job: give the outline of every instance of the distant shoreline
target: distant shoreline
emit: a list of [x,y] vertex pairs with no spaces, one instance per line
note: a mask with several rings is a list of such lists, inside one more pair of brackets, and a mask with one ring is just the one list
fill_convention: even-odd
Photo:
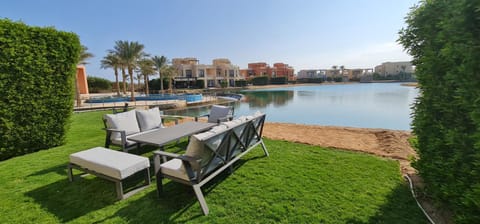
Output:
[[[253,89],[251,90],[260,89],[281,88],[285,87],[306,86],[311,86],[332,85],[345,85],[362,84],[364,84],[360,82],[325,82],[321,83],[309,83],[289,84],[283,84],[271,85],[247,86],[246,90],[247,89]],[[418,83],[416,82],[410,82],[390,81],[374,81],[372,82],[364,82],[367,83],[401,83],[402,86],[418,87]]]

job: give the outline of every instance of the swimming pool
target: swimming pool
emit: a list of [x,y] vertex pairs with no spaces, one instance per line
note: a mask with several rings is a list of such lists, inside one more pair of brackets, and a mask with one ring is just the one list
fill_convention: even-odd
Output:
[[[203,97],[202,94],[151,94],[147,96],[143,95],[144,96],[136,96],[135,99],[137,101],[151,101],[172,100],[184,100],[189,103],[192,102],[202,101]],[[114,97],[108,96],[110,97],[97,97],[88,99],[84,102],[89,103],[109,103],[124,102],[128,102],[130,101],[130,97]]]

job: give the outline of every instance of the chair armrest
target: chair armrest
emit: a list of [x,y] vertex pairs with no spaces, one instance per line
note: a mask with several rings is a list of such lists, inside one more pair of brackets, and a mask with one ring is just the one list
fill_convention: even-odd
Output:
[[181,155],[173,153],[162,151],[156,151],[153,153],[160,156],[164,156],[172,158],[177,158],[181,156]]
[[122,144],[125,144],[126,142],[126,132],[125,130],[113,129],[104,128],[105,131],[106,129],[107,133],[118,132],[122,135],[121,136]]
[[102,129],[107,131],[108,132],[121,132],[119,133],[124,132],[126,131],[124,130],[116,129],[106,128],[102,128]]
[[200,160],[190,156],[182,155],[183,156],[179,156],[178,159],[181,159],[188,177],[191,182],[198,182],[200,177],[201,169],[199,161]]
[[185,155],[182,155],[178,157],[178,159],[182,159],[180,160],[185,161],[189,163],[190,163],[190,164],[195,171],[196,171],[200,170],[200,166],[199,159],[197,159],[193,157]]
[[233,116],[231,115],[227,115],[229,116],[222,117],[217,120],[217,123],[219,123],[227,121],[231,121],[233,120]]
[[165,124],[166,121],[164,120],[167,118],[170,120],[174,120],[176,126],[177,124],[178,126],[179,120],[180,119],[174,116],[164,115],[160,115],[160,116],[162,119],[162,125]]
[[201,117],[209,117],[209,114],[202,114],[204,115],[199,115],[195,117],[195,121],[198,122],[198,119]]

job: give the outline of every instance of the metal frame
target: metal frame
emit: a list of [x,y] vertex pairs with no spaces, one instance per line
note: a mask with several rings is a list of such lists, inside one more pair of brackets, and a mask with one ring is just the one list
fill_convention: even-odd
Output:
[[[233,164],[258,145],[261,145],[266,157],[270,156],[262,138],[263,127],[266,115],[265,114],[253,120],[247,121],[245,125],[241,124],[236,127],[230,128],[223,132],[217,134],[203,141],[205,149],[210,150],[214,154],[205,165],[200,166],[199,161],[195,158],[184,155],[180,155],[161,151],[154,151],[154,165],[157,184],[157,192],[159,197],[163,190],[162,181],[163,178],[167,178],[180,183],[192,186],[195,194],[199,202],[204,215],[208,215],[209,210],[202,192],[201,187],[216,176],[228,168],[233,172]],[[186,170],[189,181],[172,176],[168,175],[162,173],[160,168],[161,162],[161,157],[167,157],[181,159]],[[220,135],[225,135],[217,148],[210,148],[205,143],[211,139],[219,136]],[[219,164],[216,168],[208,171],[208,168],[216,158],[220,158],[223,162]],[[239,137],[235,132],[235,128],[239,127],[244,128],[242,133]],[[241,153],[234,155],[233,153],[240,148]],[[223,150],[226,150],[224,155],[219,154],[218,152]],[[238,141],[232,145],[232,141]]]
[[146,188],[150,185],[150,172],[149,167],[146,168],[135,173],[135,174],[144,171],[146,172],[144,185],[141,186],[125,194],[123,188],[122,180],[123,180],[129,177],[127,177],[123,179],[119,179],[111,177],[87,168],[85,168],[73,163],[69,163],[67,166],[68,170],[68,177],[70,182],[73,182],[73,173],[72,169],[74,168],[81,171],[85,172],[110,181],[114,182],[116,190],[117,198],[120,200],[127,198],[136,193]]

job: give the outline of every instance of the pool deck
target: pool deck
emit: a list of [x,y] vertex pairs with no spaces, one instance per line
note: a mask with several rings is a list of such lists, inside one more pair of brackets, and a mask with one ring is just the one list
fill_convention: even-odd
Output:
[[[84,111],[97,110],[117,108],[122,108],[128,102],[129,107],[140,108],[144,109],[156,106],[167,108],[182,108],[188,106],[186,100],[157,100],[139,101],[117,102],[92,103],[87,103],[82,99],[82,106],[78,107],[74,104],[74,111]],[[194,102],[196,105],[201,104],[206,104],[216,102],[217,98],[214,96],[207,96],[203,96],[203,98],[201,101]],[[89,98],[90,97],[95,96],[110,96],[105,94],[90,94]]]

